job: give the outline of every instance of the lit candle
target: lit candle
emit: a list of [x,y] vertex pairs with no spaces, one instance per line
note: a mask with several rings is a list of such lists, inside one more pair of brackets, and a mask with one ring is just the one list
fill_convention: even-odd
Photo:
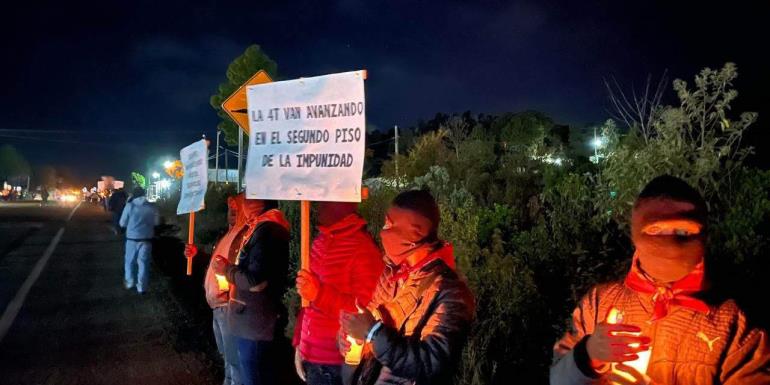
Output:
[[229,291],[229,283],[224,275],[215,274],[216,279],[218,284],[218,287],[220,291]]
[[[352,365],[359,365],[362,357],[363,343],[359,344],[354,338],[349,335],[346,335],[346,339],[350,344],[350,349],[346,353],[344,359],[345,364]],[[358,306],[357,298],[356,301],[356,305],[359,314],[363,314],[363,310]]]
[[360,344],[352,337],[347,334],[346,339],[350,344],[350,348],[345,355],[344,362],[349,365],[359,365],[362,357],[363,344]]
[[[638,357],[636,360],[624,362],[624,364],[633,368],[646,377],[646,374],[652,349],[651,346],[648,350],[639,352],[637,353]],[[611,308],[607,317],[607,323],[612,324],[616,324],[623,323],[623,313],[614,307]],[[629,374],[620,370],[616,369],[616,364],[611,364],[612,371],[629,380],[634,380],[634,378]],[[613,332],[613,335],[629,335],[638,336],[642,333],[618,332]],[[639,343],[628,344],[631,347],[638,347]]]

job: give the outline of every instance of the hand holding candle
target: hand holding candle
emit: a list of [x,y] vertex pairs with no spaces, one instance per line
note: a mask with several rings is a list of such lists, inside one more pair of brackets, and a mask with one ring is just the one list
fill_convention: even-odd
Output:
[[[650,384],[650,379],[646,374],[651,354],[650,339],[647,337],[647,346],[642,341],[629,343],[626,347],[636,350],[635,359],[622,362],[616,362],[611,364],[611,370],[607,378],[610,384],[616,385],[635,384]],[[607,324],[612,325],[622,325],[623,321],[624,315],[621,311],[613,307],[610,311],[607,317]],[[621,331],[609,332],[618,337],[641,337],[641,330],[633,332],[629,331]]]
[[590,358],[605,363],[624,362],[638,359],[638,352],[649,350],[650,338],[645,336],[628,334],[631,333],[640,333],[641,329],[637,326],[621,324],[600,323],[596,328],[594,332],[589,338],[586,344],[586,348]]
[[376,321],[373,315],[367,309],[358,307],[358,312],[356,313],[341,311],[340,320],[340,324],[343,331],[349,336],[361,341],[365,340],[367,334]]
[[364,341],[368,332],[376,322],[375,318],[367,309],[359,307],[356,301],[357,313],[352,313],[341,311],[340,316],[340,324],[341,326],[339,339],[340,349],[345,358],[345,363],[349,365],[359,365],[362,356]]

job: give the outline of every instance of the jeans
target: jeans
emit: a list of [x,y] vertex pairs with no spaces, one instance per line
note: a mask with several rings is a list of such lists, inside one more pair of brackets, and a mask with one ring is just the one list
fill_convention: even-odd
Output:
[[221,354],[225,364],[224,369],[224,385],[241,385],[240,376],[238,365],[238,352],[236,343],[234,337],[227,331],[227,307],[224,306],[213,309],[213,329],[216,343],[219,353]]
[[243,385],[272,385],[274,380],[274,374],[275,366],[273,363],[273,341],[257,341],[243,338],[235,336],[237,345],[240,374],[240,379]]
[[317,364],[303,361],[303,366],[307,382],[308,385],[342,385],[341,370],[341,365],[335,365]]
[[[125,257],[125,272],[124,277],[127,287],[132,287],[136,284],[137,291],[141,293],[148,289],[149,273],[149,265],[152,249],[152,243],[149,241],[140,241],[126,240]],[[137,265],[138,267],[138,281],[137,278]]]

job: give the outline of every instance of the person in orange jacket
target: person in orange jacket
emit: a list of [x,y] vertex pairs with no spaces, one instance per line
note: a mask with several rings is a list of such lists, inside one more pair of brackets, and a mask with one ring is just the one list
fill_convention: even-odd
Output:
[[550,372],[550,384],[555,385],[571,385],[599,383],[661,385],[770,385],[770,343],[766,331],[752,327],[745,315],[733,300],[716,301],[710,298],[704,272],[705,264],[707,213],[706,203],[697,191],[681,179],[665,175],[653,179],[641,192],[633,208],[631,222],[632,239],[636,249],[629,272],[623,281],[595,286],[581,301],[573,314],[572,328],[554,347],[554,363]]
[[310,256],[310,269],[299,271],[296,281],[297,290],[301,297],[309,302],[309,306],[300,310],[297,320],[293,341],[295,348],[295,364],[298,375],[310,385],[342,384],[341,367],[343,360],[337,348],[336,337],[339,327],[339,314],[341,310],[356,311],[356,303],[364,305],[368,303],[378,278],[384,267],[381,252],[367,230],[367,223],[357,212],[357,204],[344,202],[318,202],[317,207],[318,236],[313,241]]

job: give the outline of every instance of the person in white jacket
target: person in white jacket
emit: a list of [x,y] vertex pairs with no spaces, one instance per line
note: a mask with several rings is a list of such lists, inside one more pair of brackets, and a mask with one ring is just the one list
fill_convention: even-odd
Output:
[[120,227],[125,229],[126,238],[124,282],[126,289],[131,289],[135,287],[141,295],[148,290],[149,274],[149,265],[152,249],[152,239],[154,235],[154,227],[159,224],[159,216],[157,207],[146,199],[144,189],[138,187],[133,190],[132,196],[128,201],[122,213],[119,223]]

